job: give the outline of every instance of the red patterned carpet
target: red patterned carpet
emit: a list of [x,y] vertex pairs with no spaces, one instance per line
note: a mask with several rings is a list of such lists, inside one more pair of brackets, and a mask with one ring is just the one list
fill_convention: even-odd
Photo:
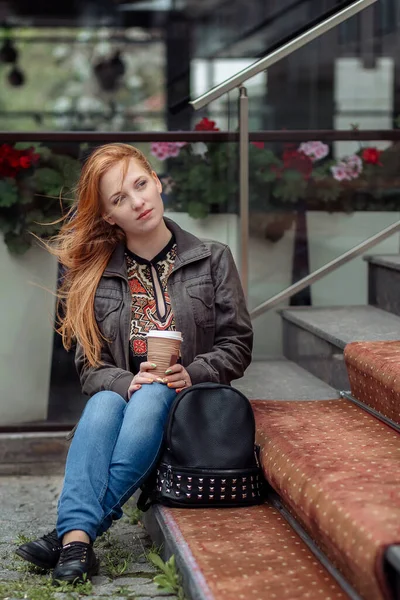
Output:
[[342,400],[293,402],[261,401],[252,402],[255,414],[264,471],[269,481],[293,513],[303,524],[313,538],[366,600],[378,600],[390,597],[382,576],[382,554],[387,545],[400,542],[400,493],[399,476],[400,454],[400,435],[393,430],[348,401]]
[[344,352],[351,388],[352,395],[357,399],[374,408],[387,417],[400,424],[400,341],[392,342],[354,342],[346,346]]

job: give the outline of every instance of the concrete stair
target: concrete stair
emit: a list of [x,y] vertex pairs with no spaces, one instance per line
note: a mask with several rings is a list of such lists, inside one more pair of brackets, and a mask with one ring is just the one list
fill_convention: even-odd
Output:
[[187,510],[155,507],[145,515],[146,526],[156,541],[164,543],[165,556],[175,554],[184,579],[185,588],[189,598],[216,600],[284,598],[288,600],[348,598],[370,600],[400,600],[400,487],[398,475],[400,460],[400,433],[382,421],[378,411],[377,418],[339,395],[340,390],[350,390],[344,354],[345,346],[352,342],[392,342],[400,339],[400,296],[390,292],[400,280],[400,256],[394,257],[368,257],[370,279],[369,306],[318,307],[288,308],[281,311],[285,356],[253,363],[243,379],[232,384],[253,400],[259,442],[262,448],[262,465],[271,490],[264,505],[247,509],[229,509]]

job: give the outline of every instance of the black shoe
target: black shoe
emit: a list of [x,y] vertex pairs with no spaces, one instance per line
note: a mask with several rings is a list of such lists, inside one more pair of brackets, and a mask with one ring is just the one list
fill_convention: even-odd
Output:
[[99,562],[95,555],[92,545],[87,543],[77,541],[67,544],[62,547],[60,558],[53,572],[53,582],[57,585],[57,581],[76,582],[84,582],[84,574],[86,574],[86,580],[88,580],[94,575],[98,574]]
[[55,567],[59,559],[62,547],[61,542],[58,537],[55,528],[54,530],[38,539],[31,542],[26,543],[22,545],[16,550],[16,554],[25,560],[32,563],[36,566],[43,569],[48,570]]

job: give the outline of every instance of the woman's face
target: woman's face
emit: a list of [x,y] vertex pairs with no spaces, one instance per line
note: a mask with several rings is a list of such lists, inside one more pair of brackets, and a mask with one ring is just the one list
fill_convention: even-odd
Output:
[[112,225],[117,225],[124,231],[127,236],[134,234],[135,235],[147,234],[156,228],[161,222],[164,210],[161,197],[162,185],[155,173],[149,174],[137,160],[130,159],[124,178],[124,162],[122,161],[110,168],[102,177],[100,181],[100,194],[103,211],[102,215],[105,220]]

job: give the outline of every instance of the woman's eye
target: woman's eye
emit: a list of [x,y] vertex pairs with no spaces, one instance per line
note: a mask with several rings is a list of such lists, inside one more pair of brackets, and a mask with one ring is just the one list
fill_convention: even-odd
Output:
[[122,196],[120,197],[118,197],[113,200],[113,205],[117,206],[118,205],[122,202],[123,198]]
[[141,188],[145,187],[146,183],[147,183],[146,180],[143,180],[138,183],[138,187]]

